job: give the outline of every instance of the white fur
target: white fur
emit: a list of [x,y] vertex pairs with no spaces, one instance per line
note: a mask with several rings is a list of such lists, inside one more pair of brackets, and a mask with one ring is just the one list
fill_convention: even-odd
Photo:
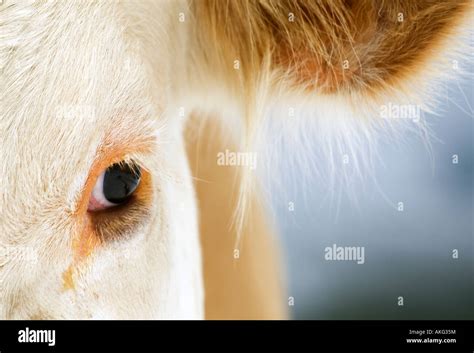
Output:
[[[167,76],[157,74],[167,66],[170,44],[163,28],[157,35],[161,38],[153,49],[162,58],[155,75],[150,78],[149,63],[144,60],[137,34],[132,33],[120,4],[113,2],[49,2],[41,3],[8,1],[0,10],[1,120],[0,165],[2,178],[0,240],[1,249],[13,249],[20,246],[33,249],[39,254],[35,262],[11,256],[2,257],[0,272],[2,282],[1,319],[48,318],[203,318],[203,286],[194,193],[180,129],[182,122],[165,116],[164,98],[169,94]],[[132,136],[157,138],[154,154],[134,155],[153,176],[154,193],[151,218],[126,240],[104,244],[78,266],[74,289],[63,290],[63,275],[72,262],[71,238],[73,233],[72,213],[77,204],[98,148],[107,136],[119,142]],[[172,16],[170,3],[162,3],[162,24],[166,23],[166,16]],[[184,205],[182,212],[177,212],[178,205]]]

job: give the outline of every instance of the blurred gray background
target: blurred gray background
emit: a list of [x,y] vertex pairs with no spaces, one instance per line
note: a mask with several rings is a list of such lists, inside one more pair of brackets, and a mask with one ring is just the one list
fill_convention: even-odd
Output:
[[[474,99],[472,83],[466,80],[453,82],[443,88],[446,94],[439,107],[438,116],[426,116],[437,139],[432,139],[432,152],[428,151],[422,139],[414,134],[407,136],[401,144],[388,143],[379,147],[380,162],[374,165],[376,180],[367,180],[351,187],[356,203],[344,192],[328,201],[326,187],[315,177],[307,183],[287,185],[294,193],[295,210],[289,213],[287,203],[280,202],[276,209],[282,247],[287,267],[288,295],[294,297],[294,305],[290,307],[293,319],[474,319],[473,310],[474,279],[473,260],[473,185],[474,181],[473,148],[474,121],[472,114]],[[360,265],[350,261],[325,261],[323,249],[335,243],[339,246],[365,246],[365,263]],[[398,212],[394,206],[400,200],[404,202],[404,212]],[[452,164],[452,154],[459,155],[459,164]],[[459,259],[452,259],[453,249],[459,249]],[[399,306],[396,299],[403,295],[405,305]]]

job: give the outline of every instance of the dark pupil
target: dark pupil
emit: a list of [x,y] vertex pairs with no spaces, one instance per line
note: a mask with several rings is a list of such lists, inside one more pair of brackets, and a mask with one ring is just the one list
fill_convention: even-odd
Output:
[[140,181],[140,171],[138,167],[133,168],[124,164],[114,164],[105,171],[103,186],[103,192],[106,199],[113,203],[121,203],[127,200],[137,187]]

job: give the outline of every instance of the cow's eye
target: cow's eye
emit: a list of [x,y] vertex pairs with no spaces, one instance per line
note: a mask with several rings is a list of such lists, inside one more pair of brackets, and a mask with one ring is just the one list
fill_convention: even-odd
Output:
[[129,200],[132,196],[140,183],[141,175],[140,168],[135,165],[130,165],[126,163],[116,163],[107,168],[98,178],[90,197],[88,205],[88,211],[98,211],[123,204]]

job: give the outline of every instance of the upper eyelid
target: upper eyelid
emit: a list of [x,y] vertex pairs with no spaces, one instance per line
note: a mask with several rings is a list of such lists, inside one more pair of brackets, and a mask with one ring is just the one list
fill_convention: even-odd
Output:
[[143,166],[143,163],[142,163],[132,156],[125,156],[125,157],[115,164],[124,165],[128,167],[138,175],[141,173],[141,170],[146,170],[148,169]]

